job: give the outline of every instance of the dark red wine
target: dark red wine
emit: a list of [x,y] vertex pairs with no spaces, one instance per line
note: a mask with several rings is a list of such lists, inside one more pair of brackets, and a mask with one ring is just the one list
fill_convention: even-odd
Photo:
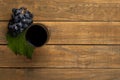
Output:
[[33,25],[29,28],[28,29],[25,36],[27,41],[36,47],[38,47],[44,45],[48,39],[48,31],[46,27],[42,25],[35,24]]

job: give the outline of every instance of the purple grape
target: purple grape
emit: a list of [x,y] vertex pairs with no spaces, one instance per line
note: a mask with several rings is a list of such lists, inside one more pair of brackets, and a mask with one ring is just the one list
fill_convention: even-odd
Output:
[[18,24],[17,22],[17,26],[21,28],[22,28],[23,25],[20,21]]
[[18,23],[20,20],[19,16],[16,16],[13,18],[15,23]]
[[13,25],[9,25],[8,28],[9,29],[13,29]]
[[21,9],[17,9],[15,12],[15,15],[21,14],[22,12],[22,10]]
[[18,30],[18,28],[15,24],[15,28],[14,26],[15,30]]
[[27,13],[23,14],[25,15],[25,17],[30,19],[31,18],[29,14]]
[[13,8],[12,11],[14,13],[15,13],[17,9]]
[[26,24],[25,23],[23,27],[25,28],[30,27]]
[[31,24],[32,22],[32,20],[28,19],[24,19],[21,21],[25,24]]
[[18,15],[20,19],[24,19],[25,18],[23,14],[20,14]]

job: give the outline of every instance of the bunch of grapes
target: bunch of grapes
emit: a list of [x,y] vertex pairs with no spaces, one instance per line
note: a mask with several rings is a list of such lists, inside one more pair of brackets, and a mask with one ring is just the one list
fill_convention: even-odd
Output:
[[12,11],[12,17],[10,21],[9,20],[8,28],[8,32],[14,37],[15,37],[22,32],[27,28],[33,23],[33,17],[32,13],[25,8],[23,7],[22,7],[18,9],[13,8]]

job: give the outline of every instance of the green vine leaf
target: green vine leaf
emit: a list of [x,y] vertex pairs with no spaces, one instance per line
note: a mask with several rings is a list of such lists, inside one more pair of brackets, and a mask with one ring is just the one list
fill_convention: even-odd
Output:
[[35,47],[28,42],[27,41],[25,37],[25,31],[21,33],[16,37],[12,37],[8,32],[6,36],[7,36],[8,46],[16,55],[20,54],[18,55],[23,55],[30,59],[32,59],[33,52]]

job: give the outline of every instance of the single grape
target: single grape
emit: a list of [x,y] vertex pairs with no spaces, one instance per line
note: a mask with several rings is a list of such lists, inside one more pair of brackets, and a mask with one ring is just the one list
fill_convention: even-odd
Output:
[[19,16],[16,16],[13,18],[14,22],[14,23],[18,23],[20,20]]
[[17,9],[13,8],[12,11],[14,13],[15,13]]
[[29,24],[33,21],[30,19],[26,19],[26,23]]
[[23,12],[22,11],[21,9],[17,9],[15,13],[15,15],[17,15]]
[[19,28],[15,25],[14,29],[17,31],[18,29]]
[[8,27],[9,31],[11,29],[13,29],[13,25],[9,25]]
[[25,28],[30,27],[26,24],[25,23],[23,27]]
[[20,14],[18,15],[20,19],[24,19],[25,18],[23,14]]
[[25,17],[30,19],[31,18],[29,14],[27,13],[24,14]]
[[17,22],[17,26],[21,28],[23,27],[22,23],[20,21],[18,24]]

